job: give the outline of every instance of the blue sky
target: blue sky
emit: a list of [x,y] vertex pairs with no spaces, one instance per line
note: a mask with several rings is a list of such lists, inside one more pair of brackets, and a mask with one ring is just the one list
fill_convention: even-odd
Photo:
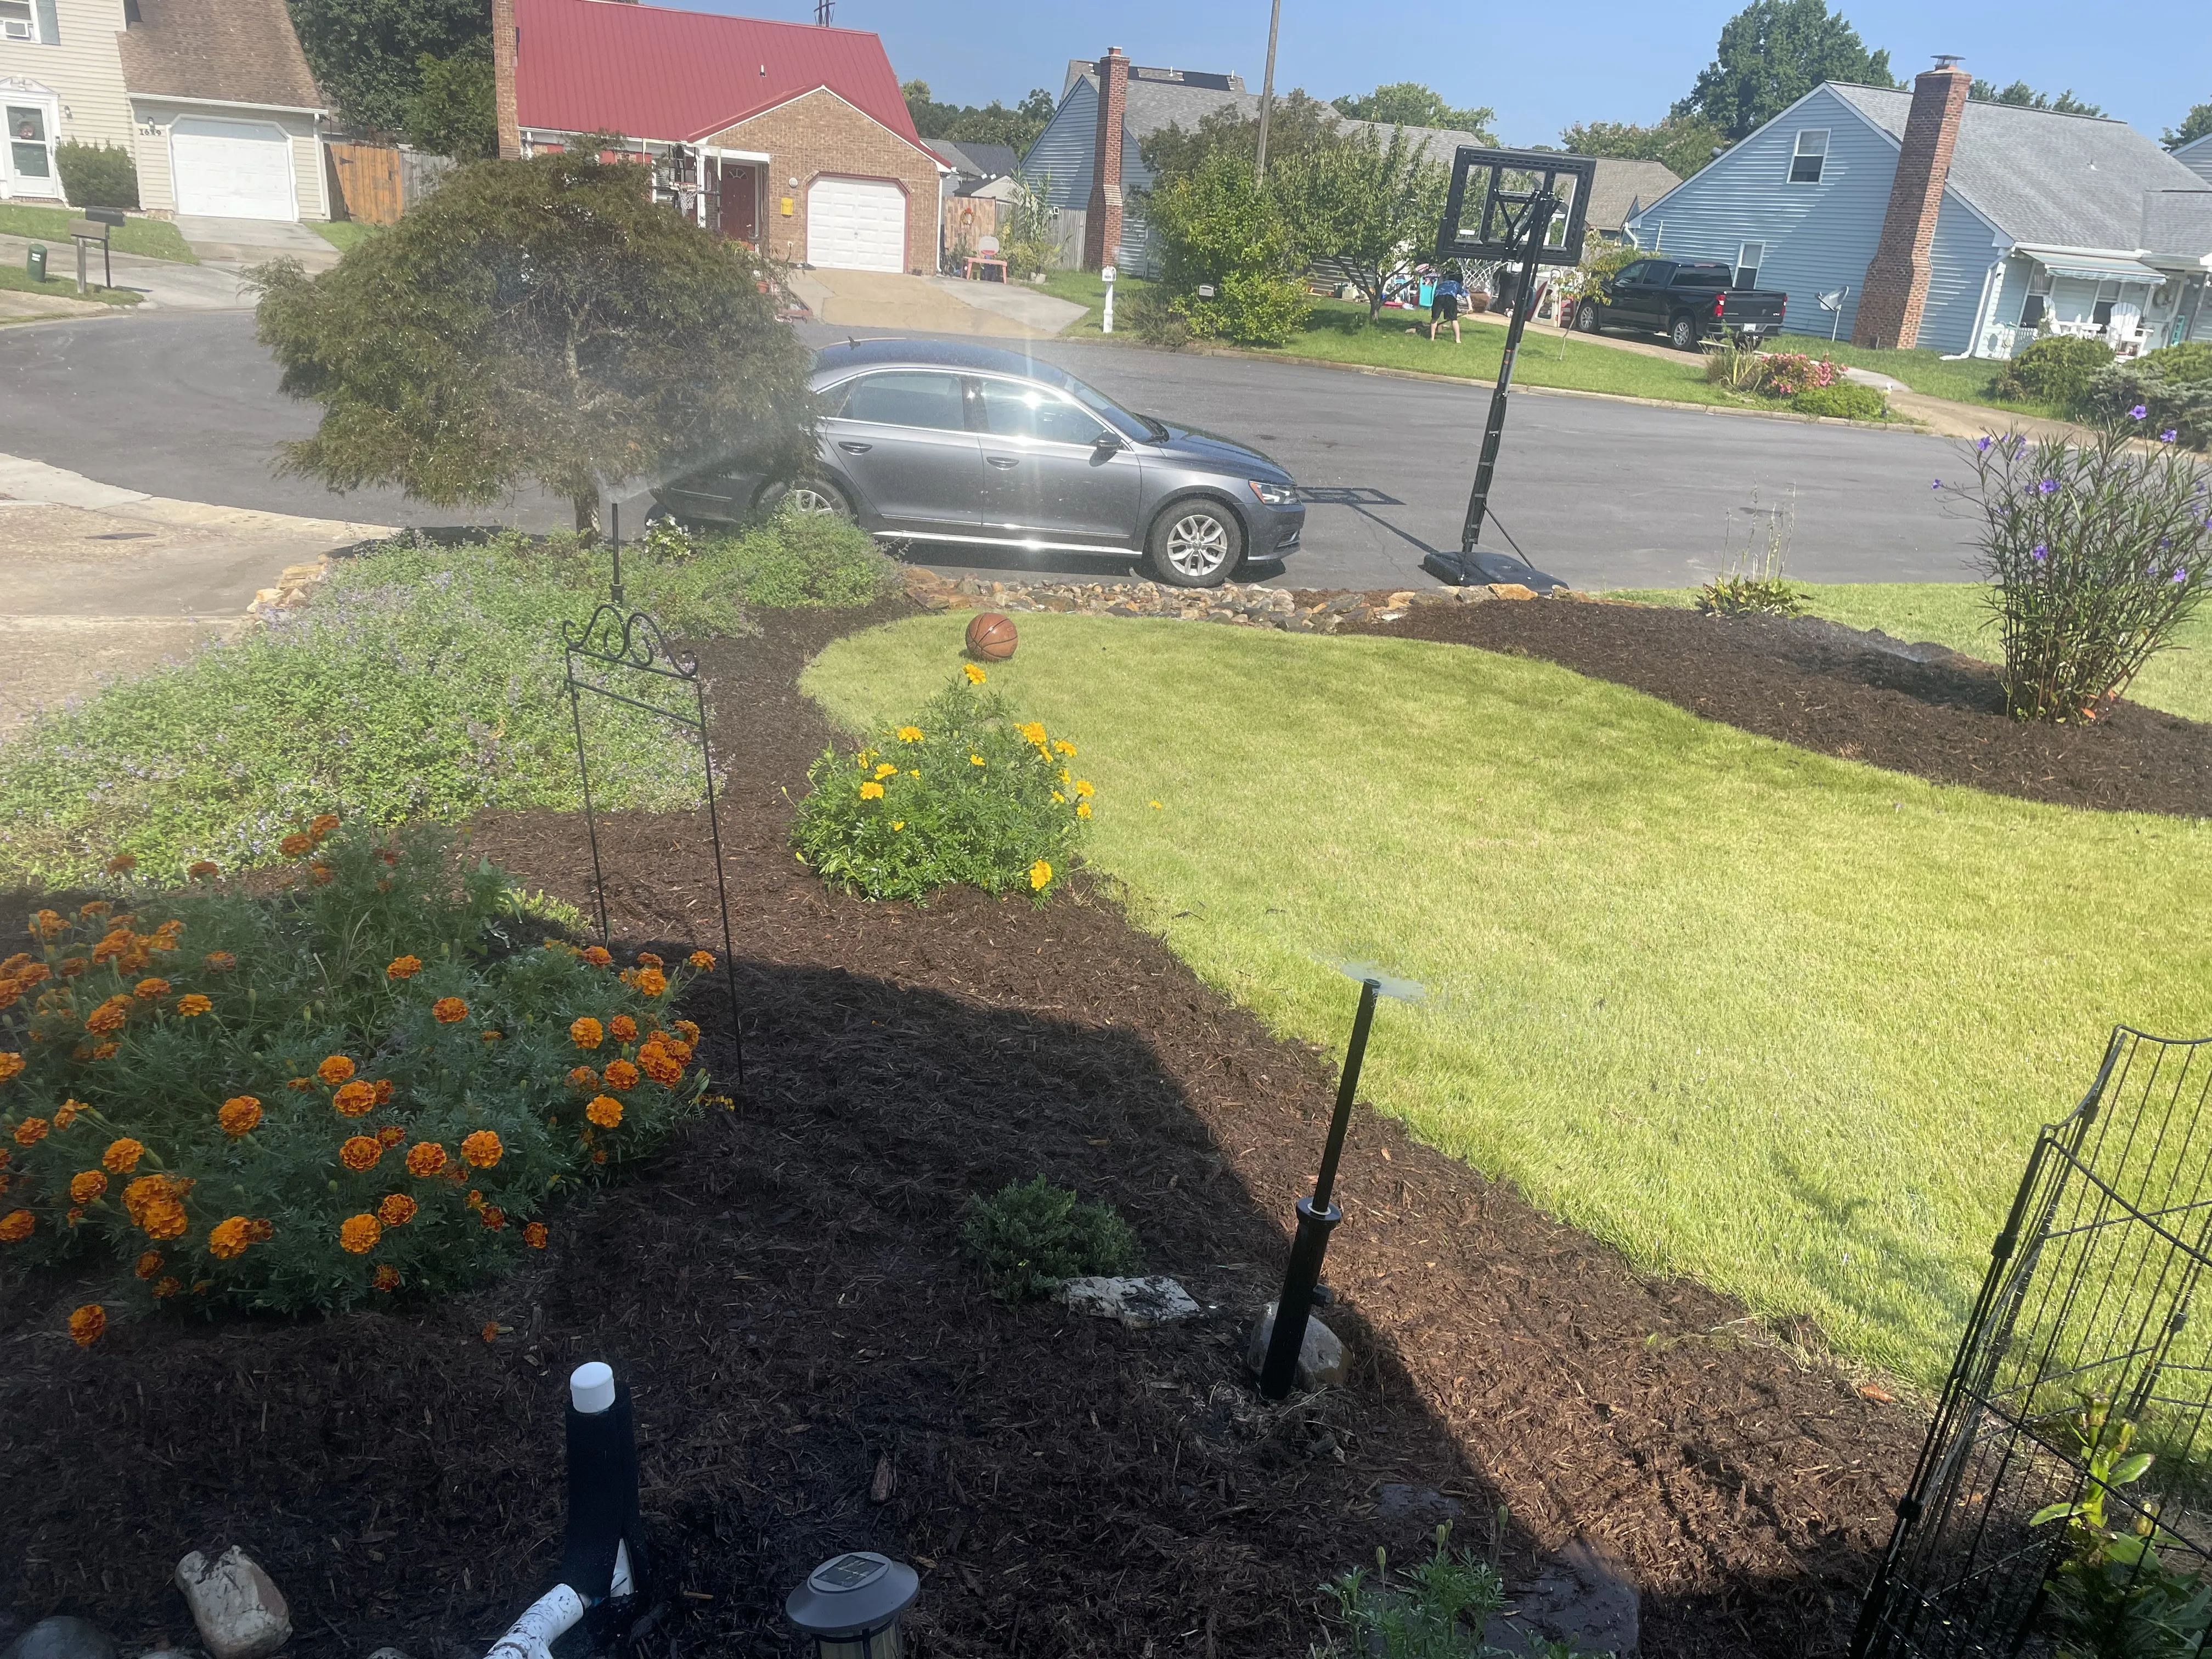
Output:
[[[1301,86],[1324,98],[1401,79],[1427,82],[1456,104],[1494,106],[1507,143],[1548,143],[1576,119],[1657,120],[1711,58],[1720,26],[1743,0],[1591,0],[1558,8],[1404,5],[1393,15],[1340,0],[1284,0],[1277,87]],[[1970,71],[2004,84],[2018,77],[2054,93],[2066,87],[2155,137],[2194,104],[2212,99],[2212,35],[2201,0],[2118,0],[2089,8],[2045,0],[1845,0],[1842,9],[1870,48],[1888,48],[1893,71],[1907,78],[1941,52],[1960,53]],[[881,33],[901,79],[925,79],[940,100],[1012,102],[1034,85],[1059,93],[1066,59],[1119,46],[1141,64],[1241,72],[1256,90],[1265,56],[1268,0],[1123,0],[1099,9],[1023,0],[836,0],[836,22]],[[811,22],[814,0],[684,0],[687,8]]]

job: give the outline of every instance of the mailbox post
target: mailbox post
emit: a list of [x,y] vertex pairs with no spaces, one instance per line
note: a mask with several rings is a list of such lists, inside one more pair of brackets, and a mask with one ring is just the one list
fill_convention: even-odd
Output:
[[71,223],[69,231],[76,245],[77,289],[80,294],[86,292],[88,246],[95,242],[101,247],[103,257],[103,289],[112,288],[110,234],[112,228],[125,222],[125,215],[118,210],[94,207],[86,209],[84,217]]
[[1102,333],[1109,335],[1114,331],[1115,287],[1117,273],[1116,266],[1109,264],[1102,267],[1101,275],[1104,286],[1104,300],[1102,318]]

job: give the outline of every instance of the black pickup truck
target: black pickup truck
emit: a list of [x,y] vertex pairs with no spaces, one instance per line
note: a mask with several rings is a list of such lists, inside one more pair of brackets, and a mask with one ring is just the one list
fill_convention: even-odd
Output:
[[1608,328],[1663,333],[1676,349],[1692,352],[1707,338],[1727,333],[1754,344],[1763,335],[1781,331],[1785,323],[1786,296],[1783,292],[1735,287],[1735,270],[1723,263],[1644,258],[1628,264],[1576,303],[1572,323],[1577,332],[1595,333]]

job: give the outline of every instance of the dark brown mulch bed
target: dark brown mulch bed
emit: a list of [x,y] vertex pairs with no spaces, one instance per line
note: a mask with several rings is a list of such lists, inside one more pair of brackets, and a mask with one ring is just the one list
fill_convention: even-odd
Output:
[[1400,621],[1358,625],[1350,630],[1457,643],[1539,658],[1650,693],[1705,717],[1799,746],[1926,778],[2058,805],[2199,817],[2212,812],[2212,726],[2124,701],[2095,723],[2059,726],[2016,721],[2005,714],[1994,669],[1960,657],[1923,663],[1855,642],[1833,625],[1761,617],[1714,619],[1689,610],[1618,604],[1542,601],[1413,606]]
[[[129,1638],[191,1634],[167,1575],[185,1549],[241,1542],[290,1596],[301,1659],[353,1659],[389,1642],[422,1659],[477,1654],[543,1580],[557,1549],[562,1379],[584,1358],[611,1359],[635,1384],[650,1522],[679,1594],[642,1656],[791,1652],[780,1599],[809,1565],[842,1547],[871,1545],[920,1564],[925,1583],[910,1628],[922,1655],[1051,1654],[1295,1659],[1319,1632],[1317,1583],[1385,1545],[1419,1547],[1437,1515],[1385,1509],[1386,1482],[1434,1489],[1459,1507],[1459,1537],[1521,1574],[1580,1532],[1620,1556],[1643,1590],[1645,1655],[1838,1655],[1923,1425],[1762,1340],[1734,1304],[1692,1285],[1639,1280],[1613,1254],[1363,1110],[1354,1128],[1330,1271],[1356,1370],[1346,1388],[1272,1410],[1255,1401],[1237,1364],[1243,1330],[1279,1269],[1292,1198],[1310,1180],[1333,1089],[1324,1060],[1273,1040],[1097,896],[1078,889],[1042,910],[956,892],[923,911],[830,896],[790,859],[784,794],[829,734],[791,683],[805,656],[855,619],[799,617],[707,653],[732,781],[724,830],[740,933],[747,1073],[738,1109],[705,1119],[641,1179],[557,1216],[555,1247],[523,1273],[455,1304],[299,1325],[141,1323],[80,1352],[58,1331],[81,1286],[43,1278],[0,1297],[0,1612],[82,1612]],[[1210,1309],[1201,1320],[1152,1334],[990,1301],[956,1253],[964,1196],[1040,1170],[1119,1206],[1139,1230],[1150,1268],[1176,1273]],[[604,828],[618,933],[633,945],[713,940],[713,884],[697,823],[635,815]],[[583,901],[588,862],[578,821],[545,813],[483,823],[477,845],[531,884]],[[728,1066],[727,1023],[701,997],[709,1058]]]

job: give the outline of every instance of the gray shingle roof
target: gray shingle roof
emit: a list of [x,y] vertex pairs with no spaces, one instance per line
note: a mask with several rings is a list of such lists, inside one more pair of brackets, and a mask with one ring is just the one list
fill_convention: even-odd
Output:
[[[1233,105],[1245,118],[1256,118],[1260,100],[1258,94],[1231,92],[1187,85],[1131,79],[1127,85],[1124,116],[1125,131],[1138,142],[1173,124],[1190,131],[1216,109]],[[1409,139],[1431,158],[1449,164],[1457,147],[1480,143],[1478,135],[1462,131],[1408,126],[1404,129]],[[1387,140],[1391,126],[1339,117],[1340,126],[1349,132],[1373,126]]]
[[129,92],[296,109],[319,108],[325,103],[313,82],[283,0],[139,0],[138,17],[117,36],[125,85]]
[[2163,191],[2147,193],[2143,199],[2140,247],[2154,257],[2162,254],[2201,258],[2212,254],[2212,182],[2193,191]]
[[[2142,227],[2146,191],[2197,189],[2203,182],[2153,141],[2122,121],[1971,101],[1963,112],[1948,179],[1949,188],[2018,242],[2063,247],[2134,250]],[[1911,92],[1832,83],[1830,88],[1893,137],[1901,140],[1911,102]]]
[[1647,206],[1683,181],[1662,163],[1654,161],[1599,158],[1587,210],[1587,226],[1590,229],[1615,234],[1620,231],[1633,204]]
[[1018,157],[1012,146],[945,139],[926,140],[927,146],[963,175],[977,180],[1012,174],[1018,170]]

